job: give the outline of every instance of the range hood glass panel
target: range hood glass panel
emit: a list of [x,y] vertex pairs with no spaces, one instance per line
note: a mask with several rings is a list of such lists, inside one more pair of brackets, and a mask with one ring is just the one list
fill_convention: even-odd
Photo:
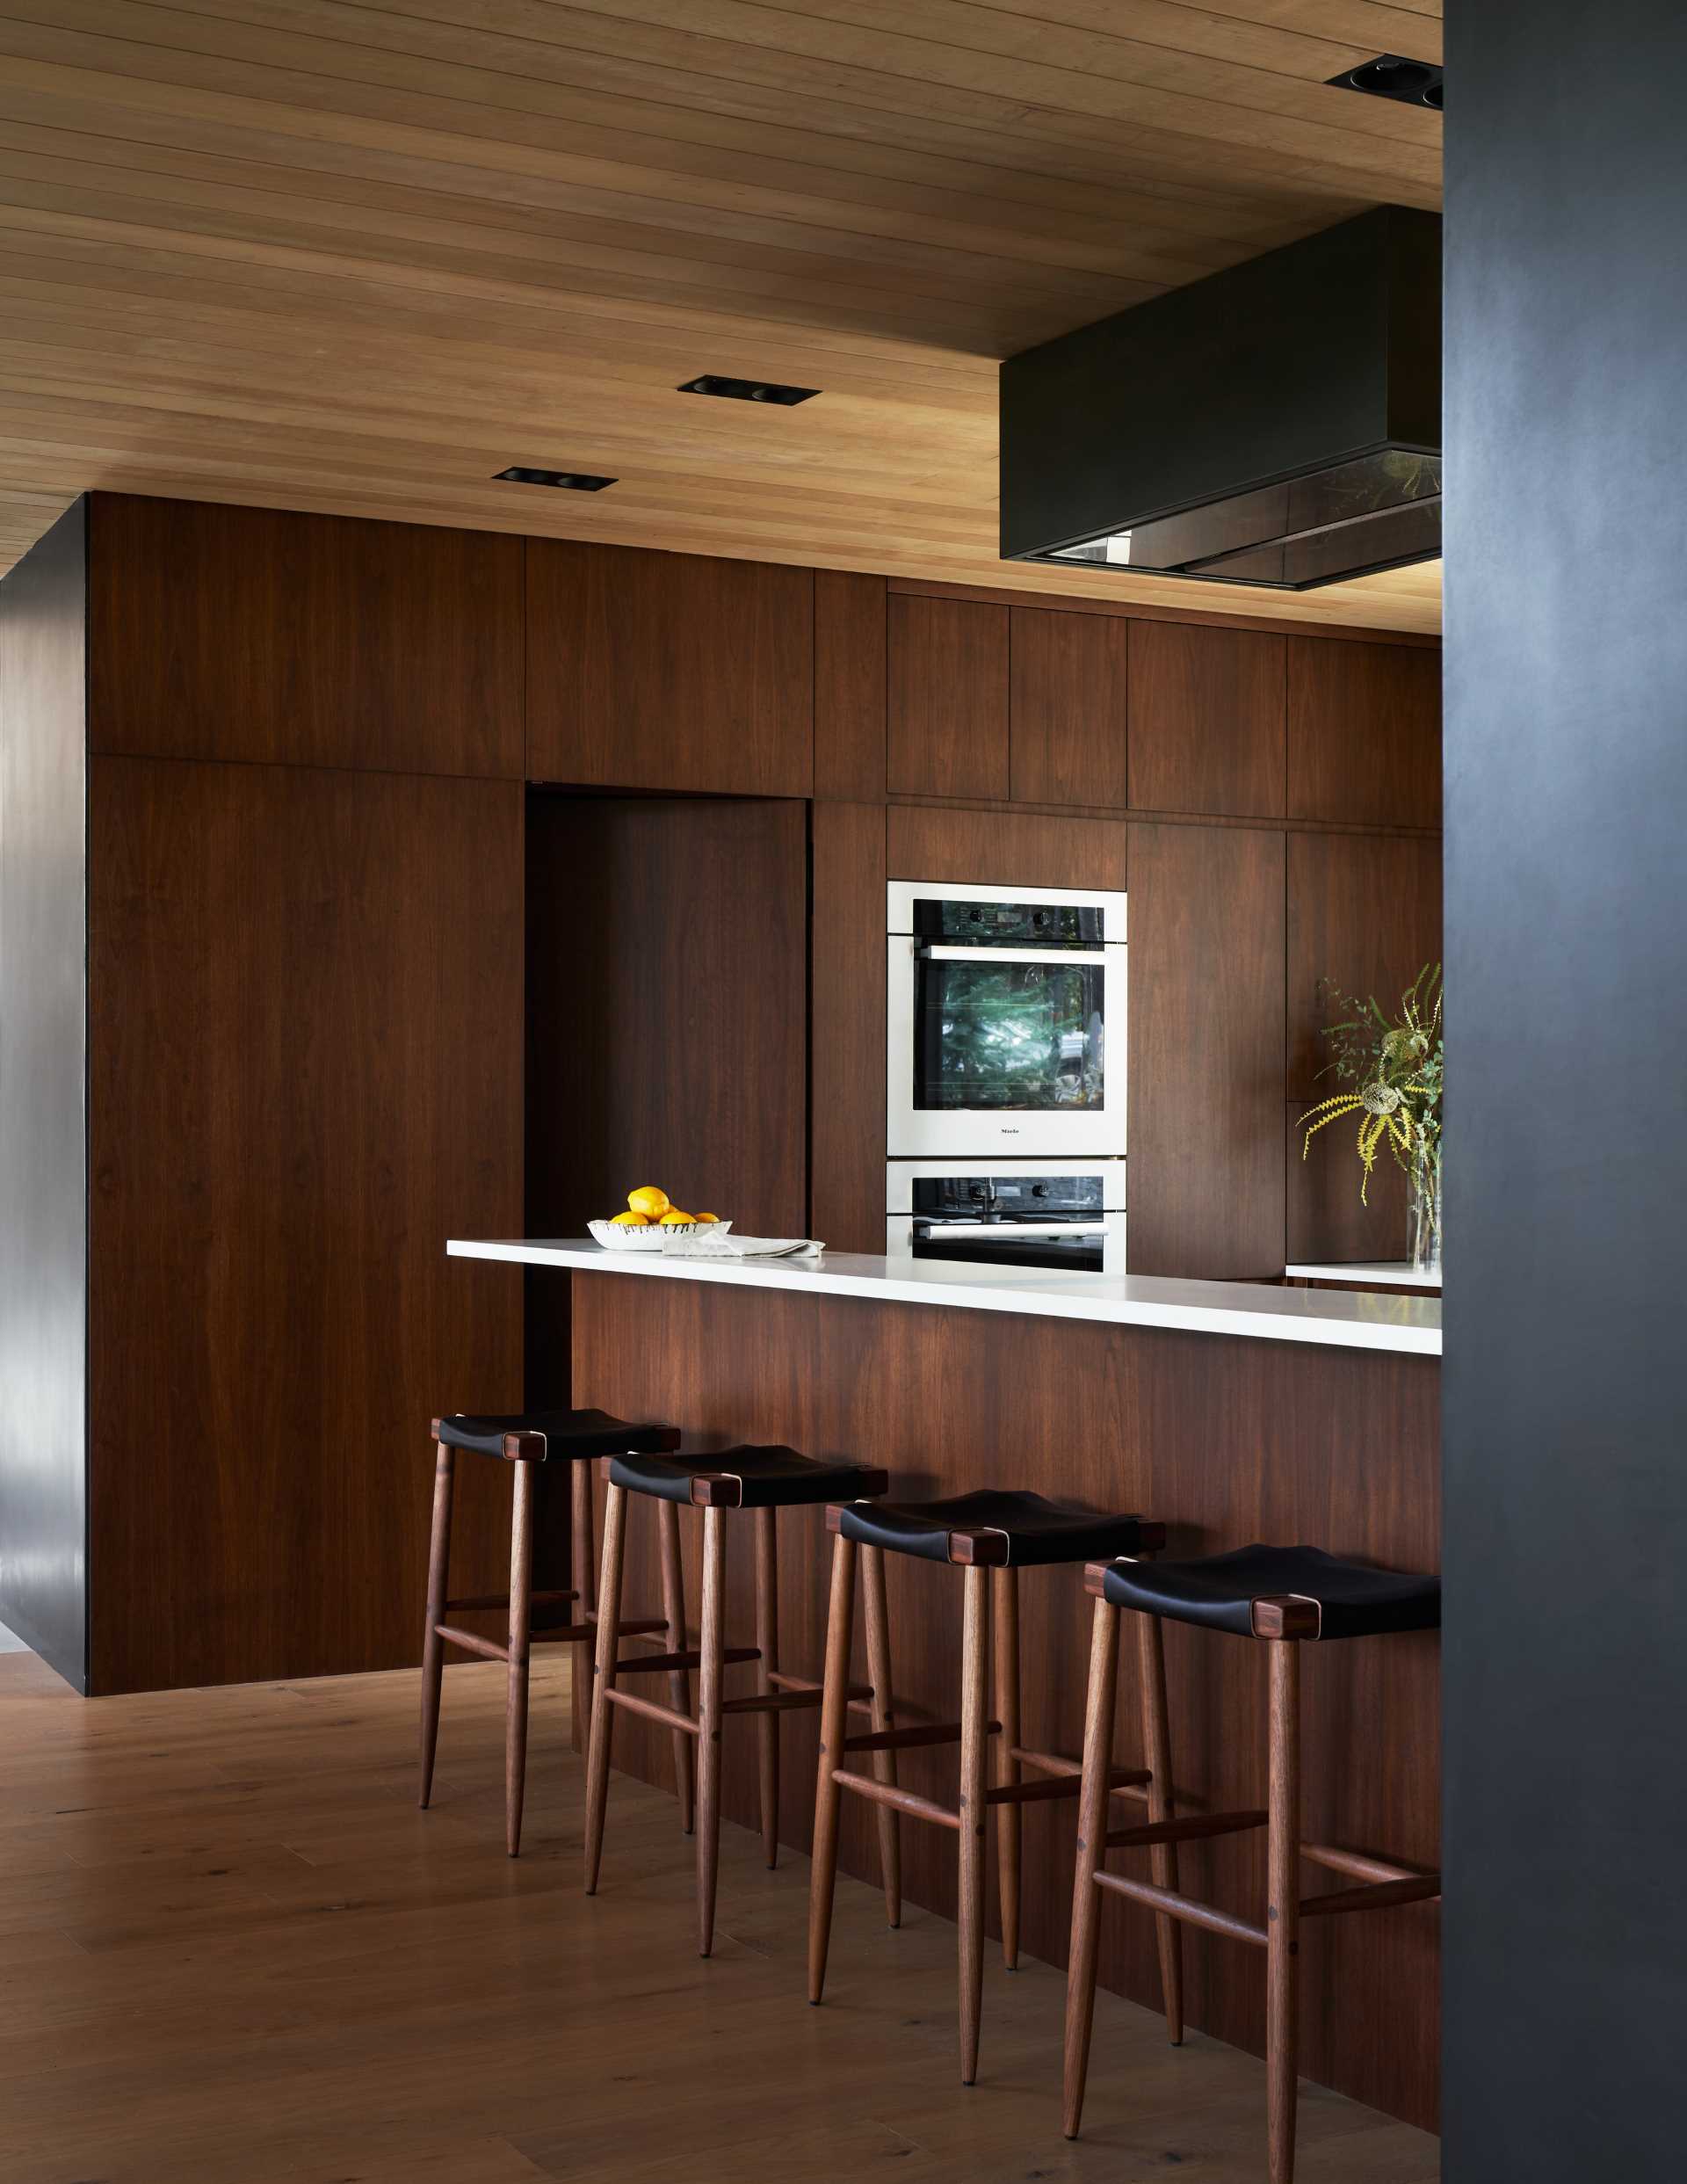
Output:
[[1053,552],[1046,558],[1295,588],[1434,556],[1440,552],[1441,460],[1436,455],[1389,448],[1267,488],[1258,489]]

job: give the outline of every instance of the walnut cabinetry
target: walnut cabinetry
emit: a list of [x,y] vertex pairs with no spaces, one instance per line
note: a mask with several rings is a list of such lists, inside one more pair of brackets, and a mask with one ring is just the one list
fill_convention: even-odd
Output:
[[526,778],[536,781],[677,793],[808,797],[814,791],[815,573],[804,569],[548,540],[526,541]]

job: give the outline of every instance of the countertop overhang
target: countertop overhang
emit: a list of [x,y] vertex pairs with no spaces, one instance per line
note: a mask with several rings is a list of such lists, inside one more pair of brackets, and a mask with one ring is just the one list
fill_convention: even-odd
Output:
[[753,1261],[605,1250],[587,1239],[453,1239],[446,1247],[452,1257],[590,1273],[730,1284],[887,1302],[904,1302],[1437,1357],[1442,1351],[1441,1302],[1430,1298],[1131,1275],[1052,1273],[836,1252],[800,1259]]

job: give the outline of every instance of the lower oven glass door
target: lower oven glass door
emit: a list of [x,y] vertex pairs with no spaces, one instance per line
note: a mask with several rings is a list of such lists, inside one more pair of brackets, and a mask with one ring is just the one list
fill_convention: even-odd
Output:
[[911,1224],[910,1255],[915,1259],[1001,1266],[1050,1272],[1100,1273],[1106,1269],[1106,1232],[1104,1225],[1003,1223],[988,1225],[916,1220]]
[[1081,951],[934,946],[899,937],[890,943],[888,1083],[889,1151],[894,1155],[1004,1153],[1017,1148],[1049,1156],[1119,1154],[1125,1150],[1123,1039],[1109,1040],[1109,983],[1116,985],[1117,1022],[1123,1024],[1126,950],[1109,947]]

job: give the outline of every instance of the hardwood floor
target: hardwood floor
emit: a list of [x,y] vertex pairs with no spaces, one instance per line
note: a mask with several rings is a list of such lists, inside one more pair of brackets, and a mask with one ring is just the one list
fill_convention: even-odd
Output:
[[[502,1856],[502,1671],[465,1665],[448,1677],[434,1810],[413,1806],[416,1677],[402,1672],[82,1701],[30,1656],[4,1657],[0,1670],[0,2174],[29,2184],[514,2184],[566,2176],[576,2184],[815,2184],[890,2172],[929,2184],[1016,2184],[1032,2178],[1149,2180],[1171,2168],[1203,2184],[1254,2184],[1263,2175],[1263,2068],[1199,2035],[1174,2053],[1153,2013],[1101,1995],[1084,2139],[1068,2146],[1058,2131],[1062,1980],[1035,1962],[1013,1977],[988,1963],[981,2082],[967,2092],[955,2074],[953,1927],[921,1911],[889,1934],[876,1888],[840,1880],[827,2005],[802,2006],[807,1861],[790,1855],[770,1875],[749,1832],[724,1828],[715,1957],[703,1963],[691,1949],[691,1858],[666,1797],[617,1776],[601,1894],[580,1893],[582,1767],[567,1750],[568,1663],[547,1657],[535,1674],[527,1838],[519,1862]],[[1436,2140],[1307,2086],[1299,2184],[1430,2184],[1439,2173]],[[812,1759],[808,1739],[792,1733],[790,1765]]]

